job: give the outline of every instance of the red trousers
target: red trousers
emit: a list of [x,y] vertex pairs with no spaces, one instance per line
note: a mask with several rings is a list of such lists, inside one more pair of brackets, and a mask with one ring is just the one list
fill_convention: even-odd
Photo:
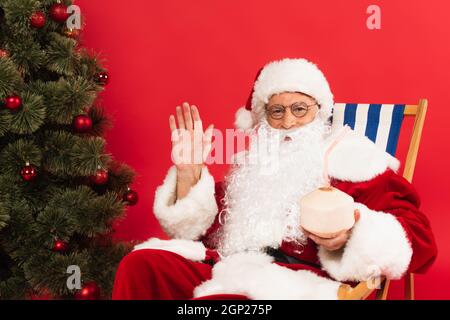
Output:
[[[211,278],[211,274],[212,266],[208,264],[189,260],[175,253],[163,250],[155,249],[145,249],[132,252],[123,258],[119,266],[116,274],[112,298],[115,300],[167,300],[172,299],[181,300],[192,299],[194,289],[203,282]],[[222,294],[202,297],[196,299],[247,299],[246,296],[234,294]],[[292,269],[307,269],[323,275],[322,271],[298,264],[292,265],[286,265],[279,263]]]

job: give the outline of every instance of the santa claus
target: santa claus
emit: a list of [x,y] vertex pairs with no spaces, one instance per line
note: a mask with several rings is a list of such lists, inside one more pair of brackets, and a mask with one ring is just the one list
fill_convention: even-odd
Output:
[[[327,81],[316,65],[304,59],[285,59],[267,64],[258,74],[247,106],[238,110],[235,125],[250,132],[252,137],[248,150],[239,154],[224,182],[215,183],[204,161],[211,147],[212,125],[203,132],[198,109],[186,103],[176,109],[176,116],[169,117],[174,150],[180,147],[181,136],[200,136],[201,156],[196,155],[194,138],[183,152],[191,161],[178,161],[169,171],[162,185],[156,189],[154,213],[171,240],[149,239],[124,258],[117,271],[113,294],[113,299],[160,299],[225,298],[232,294],[251,299],[338,299],[344,283],[362,281],[384,276],[390,279],[399,279],[407,272],[424,273],[435,260],[437,250],[428,219],[419,209],[419,197],[412,185],[397,173],[399,161],[364,137],[347,128],[347,132],[331,132],[330,118],[333,106],[333,96]],[[354,227],[321,237],[302,228],[299,201],[303,196],[324,185],[328,178],[331,185],[352,197],[354,201]]]

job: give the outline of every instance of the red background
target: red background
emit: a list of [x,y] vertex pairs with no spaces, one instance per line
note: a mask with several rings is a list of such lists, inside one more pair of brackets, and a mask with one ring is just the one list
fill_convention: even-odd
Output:
[[[133,166],[138,174],[133,187],[140,193],[140,203],[128,210],[127,217],[118,227],[117,238],[142,240],[152,236],[164,236],[152,213],[152,207],[155,189],[162,181],[171,163],[168,118],[176,106],[184,101],[198,105],[205,125],[212,123],[219,129],[232,128],[235,110],[246,101],[257,69],[269,61],[285,57],[304,57],[317,63],[327,76],[337,102],[396,103],[415,103],[422,97],[429,99],[429,107],[414,178],[414,183],[422,198],[422,208],[430,218],[439,246],[439,258],[427,274],[416,276],[416,298],[421,299],[450,299],[450,276],[448,271],[450,259],[450,236],[447,203],[449,195],[449,180],[447,139],[450,113],[447,104],[450,63],[450,28],[448,24],[449,1],[420,1],[378,0],[364,1],[236,0],[177,0],[152,1],[136,0],[127,2],[116,0],[77,0],[86,21],[84,44],[102,54],[111,77],[111,82],[102,96],[104,106],[108,109],[115,125],[108,135],[108,149],[116,158]],[[366,28],[367,8],[371,3],[381,7],[381,30],[370,30]],[[401,298],[402,282],[392,283],[391,298]],[[211,172],[219,179],[223,176],[226,166],[214,165]],[[400,158],[405,154],[405,130],[402,135],[399,153]]]

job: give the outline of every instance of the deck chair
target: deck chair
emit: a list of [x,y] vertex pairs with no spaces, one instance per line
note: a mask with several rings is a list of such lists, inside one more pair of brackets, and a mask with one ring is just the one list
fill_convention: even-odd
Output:
[[[428,104],[427,99],[420,99],[417,105],[393,104],[368,104],[336,103],[334,107],[332,119],[332,131],[337,130],[343,126],[348,125],[355,131],[366,136],[373,141],[378,146],[394,156],[396,152],[400,130],[405,116],[415,117],[412,134],[404,166],[403,177],[411,182],[412,180],[423,128]],[[349,287],[343,299],[353,300],[358,299],[360,300],[365,299],[376,290],[376,299],[383,300],[387,298],[389,288],[390,280],[385,278],[381,278],[379,289],[371,289],[369,282],[361,282],[354,287]],[[404,276],[405,286],[405,299],[410,300],[414,300],[414,276],[411,272]]]

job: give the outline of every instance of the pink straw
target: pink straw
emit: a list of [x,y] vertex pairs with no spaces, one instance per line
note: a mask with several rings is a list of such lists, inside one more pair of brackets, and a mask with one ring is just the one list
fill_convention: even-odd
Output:
[[332,149],[336,146],[339,141],[341,141],[344,136],[350,131],[350,127],[346,125],[345,124],[343,131],[328,148],[325,153],[324,158],[324,168],[323,175],[325,182],[325,187],[330,188],[331,184],[330,179],[328,173],[328,161],[329,155]]

